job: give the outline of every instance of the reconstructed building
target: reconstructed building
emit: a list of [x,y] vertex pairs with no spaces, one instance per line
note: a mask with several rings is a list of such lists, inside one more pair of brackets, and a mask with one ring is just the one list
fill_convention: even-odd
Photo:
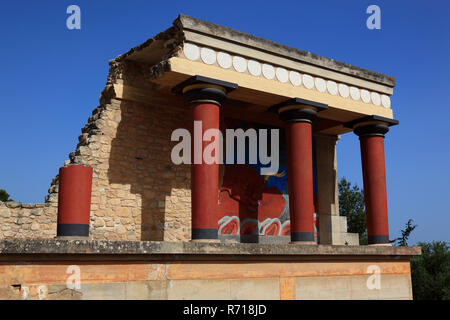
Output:
[[[77,147],[53,181],[44,204],[2,203],[0,209],[0,298],[57,298],[182,299],[186,298],[249,299],[412,299],[409,258],[420,253],[417,247],[391,247],[389,243],[384,148],[384,138],[390,127],[399,123],[394,119],[390,99],[396,81],[391,77],[193,18],[180,15],[170,28],[111,61],[109,75],[98,106],[82,130]],[[339,135],[356,133],[360,139],[369,246],[360,246],[357,234],[347,233],[346,218],[339,215],[337,184],[336,144]],[[268,155],[276,149],[269,133],[279,130],[279,163],[276,172],[264,171],[270,164],[260,158],[255,161],[247,157],[238,164],[231,148],[220,147],[225,161],[208,163],[201,159],[210,144],[201,139],[209,129],[217,129],[225,138],[227,129],[251,132],[243,149]],[[192,132],[192,154],[181,156],[194,159],[193,164],[174,163],[173,154],[180,137],[172,134],[178,129]],[[65,283],[75,270],[80,271],[81,287],[73,287]],[[196,128],[200,134],[200,143],[195,146]],[[213,134],[209,141],[219,143]],[[220,159],[218,152],[213,152],[216,161]]]

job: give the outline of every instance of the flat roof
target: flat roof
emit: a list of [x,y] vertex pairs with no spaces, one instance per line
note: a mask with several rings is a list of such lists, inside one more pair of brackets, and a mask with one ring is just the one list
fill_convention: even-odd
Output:
[[180,14],[174,22],[174,26],[178,24],[185,30],[191,30],[219,38],[224,39],[229,42],[233,42],[250,47],[254,48],[284,57],[342,73],[379,83],[392,87],[395,87],[395,78],[390,76],[325,57],[306,51],[301,50],[243,32],[209,22],[182,14]]

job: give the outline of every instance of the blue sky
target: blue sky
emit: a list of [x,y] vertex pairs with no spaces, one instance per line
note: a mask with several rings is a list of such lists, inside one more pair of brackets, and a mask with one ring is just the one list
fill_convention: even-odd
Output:
[[[393,76],[397,82],[392,99],[393,114],[401,123],[386,136],[386,155],[390,232],[394,238],[410,217],[420,226],[412,234],[411,241],[450,240],[450,140],[449,134],[450,104],[449,84],[450,66],[450,4],[449,0],[421,1],[337,1],[333,0],[307,1],[130,1],[26,1],[16,0],[2,3],[0,11],[0,71],[0,135],[2,139],[0,150],[0,188],[6,189],[17,202],[42,202],[52,179],[74,149],[81,129],[98,103],[99,95],[105,84],[109,60],[169,27],[178,14],[182,13],[236,29],[304,50]],[[342,136],[338,144],[338,175],[362,186],[359,142],[356,136],[351,133]],[[66,9],[71,3],[81,7],[81,30],[67,30],[66,25]],[[366,29],[366,9],[371,3],[381,7],[381,30]]]

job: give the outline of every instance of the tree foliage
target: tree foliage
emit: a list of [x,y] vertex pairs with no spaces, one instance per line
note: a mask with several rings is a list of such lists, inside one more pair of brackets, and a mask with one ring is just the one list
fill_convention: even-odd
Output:
[[422,255],[420,256],[413,257],[411,261],[411,272],[413,291],[413,296],[415,300],[450,300],[450,259],[449,242],[434,241],[432,242],[421,242],[417,243],[422,247]]
[[413,219],[409,219],[405,226],[406,227],[402,230],[401,231],[401,236],[397,238],[390,241],[390,242],[395,244],[398,246],[408,246],[408,242],[407,242],[411,233],[417,226],[418,225],[412,225]]
[[10,196],[5,190],[1,189],[0,190],[0,202],[12,201],[13,200],[9,198]]
[[339,182],[338,186],[339,196],[339,209],[341,216],[347,216],[348,232],[355,233],[359,234],[360,245],[364,245],[368,243],[366,224],[366,220],[364,200],[364,193],[356,184],[354,185],[346,180],[345,177],[342,177]]

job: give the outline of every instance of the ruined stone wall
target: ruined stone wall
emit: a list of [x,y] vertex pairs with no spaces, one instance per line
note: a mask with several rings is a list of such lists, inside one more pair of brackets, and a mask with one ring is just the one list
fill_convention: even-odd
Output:
[[72,162],[91,166],[94,170],[93,177],[90,233],[93,239],[128,240],[154,240],[179,241],[188,239],[190,232],[190,166],[173,166],[170,156],[172,146],[170,142],[171,133],[175,128],[186,127],[187,109],[167,106],[162,108],[146,104],[112,99],[109,104],[99,107],[88,125],[83,129],[84,133],[76,152],[70,156]]
[[[190,165],[174,165],[170,157],[172,146],[178,142],[170,142],[172,131],[177,128],[188,128],[189,110],[182,102],[173,106],[161,99],[139,102],[117,99],[114,85],[119,84],[149,92],[155,89],[150,81],[151,73],[148,66],[118,59],[110,61],[111,67],[106,86],[100,97],[100,104],[92,113],[82,130],[78,144],[64,165],[77,164],[87,165],[93,167],[93,176],[90,231],[91,238],[110,240],[150,240],[185,241],[190,239]],[[45,204],[33,205],[11,204],[0,204],[0,238],[52,238],[56,236],[57,207],[58,203],[58,175],[52,181]]]
[[[66,164],[81,164],[93,167],[93,174],[90,234],[93,239],[126,240],[155,240],[180,241],[190,239],[190,169],[188,165],[173,165],[170,156],[173,144],[170,140],[172,131],[177,128],[186,127],[189,118],[188,111],[183,105],[176,107],[167,106],[163,108],[143,103],[110,99],[109,103],[101,105],[95,109],[87,124],[82,131],[76,151],[70,154],[70,159]],[[0,238],[53,238],[56,234],[58,177],[51,185],[45,204],[30,205],[15,203],[0,204]]]
[[14,202],[0,202],[0,239],[17,238],[17,239],[38,238],[51,238],[56,235],[57,207],[49,203],[43,204],[29,204]]

